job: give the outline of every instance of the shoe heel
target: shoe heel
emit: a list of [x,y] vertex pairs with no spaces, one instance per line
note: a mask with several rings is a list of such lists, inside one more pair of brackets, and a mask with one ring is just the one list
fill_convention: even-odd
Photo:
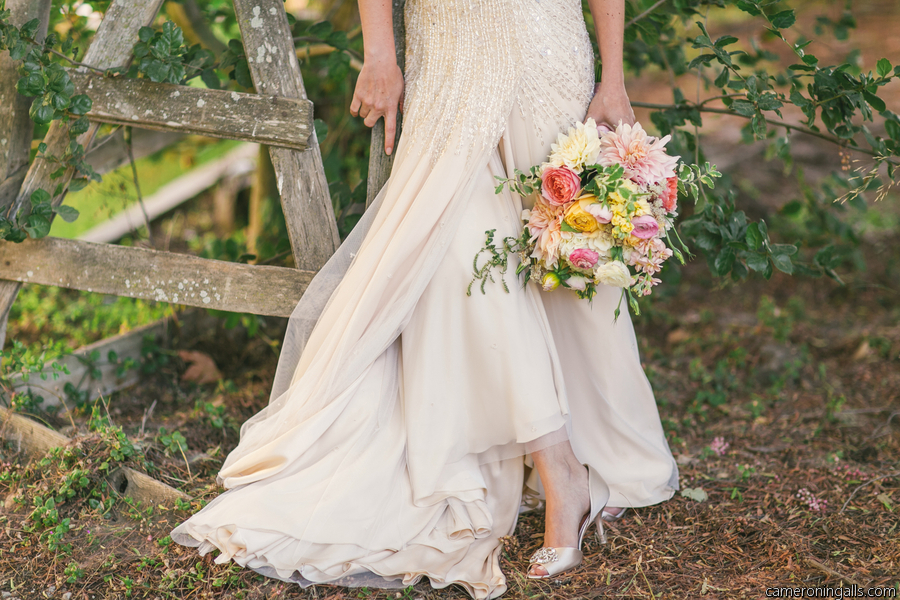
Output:
[[599,543],[604,544],[608,542],[603,523],[603,520],[601,516],[597,516],[595,521],[596,527],[596,537]]

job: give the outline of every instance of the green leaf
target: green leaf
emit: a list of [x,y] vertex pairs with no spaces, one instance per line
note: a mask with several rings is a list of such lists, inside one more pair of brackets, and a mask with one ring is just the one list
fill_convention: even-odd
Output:
[[235,65],[233,74],[235,79],[238,84],[245,88],[253,88],[253,84],[249,69],[249,67],[246,59],[240,59]]
[[882,99],[875,95],[867,91],[863,91],[863,96],[869,103],[877,112],[882,112],[886,110],[886,104]]
[[745,237],[748,247],[755,250],[763,243],[763,237],[759,229],[758,223],[752,223],[748,225]]
[[37,150],[39,154],[41,154],[45,153],[48,147],[46,143],[42,142],[38,144],[38,146]]
[[150,27],[144,26],[139,29],[139,37],[140,41],[145,43],[150,41],[154,35],[154,30]]
[[79,211],[71,206],[66,205],[62,205],[57,207],[55,211],[64,221],[69,222],[73,222],[79,215]]
[[729,71],[727,68],[723,68],[719,76],[715,79],[714,84],[716,87],[723,88],[727,85],[729,77]]
[[578,232],[580,231],[570,226],[566,221],[562,221],[561,225],[561,229],[562,231],[579,233]]
[[90,180],[86,178],[73,178],[70,182],[68,186],[68,192],[76,192],[81,190],[85,188],[89,184]]
[[30,201],[33,207],[43,203],[48,202],[51,198],[50,194],[46,190],[42,189],[36,189],[30,196]]
[[44,216],[36,214],[32,214],[27,217],[24,228],[33,239],[45,237],[50,232],[50,221]]
[[771,258],[772,258],[772,262],[777,269],[787,274],[793,274],[793,266],[792,262],[790,258],[787,254],[773,254]]
[[45,105],[43,97],[37,97],[33,102],[29,111],[30,118],[36,123],[40,125],[50,123],[53,119],[56,113],[53,107],[49,105]]
[[86,94],[80,94],[72,97],[69,109],[70,112],[76,115],[85,115],[92,109],[92,100]]
[[81,117],[73,121],[70,121],[69,126],[69,133],[76,136],[86,132],[90,126],[90,121],[85,117]]
[[17,83],[16,88],[19,93],[25,96],[39,96],[45,94],[46,78],[41,72],[34,72],[25,77],[20,78]]
[[747,267],[756,272],[761,272],[765,270],[769,264],[768,259],[765,255],[757,253],[750,253],[746,259]]
[[316,37],[324,40],[332,32],[333,28],[332,24],[328,21],[321,21],[308,28],[307,33],[310,37]]
[[783,29],[791,27],[795,23],[796,19],[794,10],[786,10],[773,15],[770,19],[773,26],[779,29]]
[[732,104],[731,109],[742,116],[749,117],[753,117],[756,113],[756,108],[753,103],[745,100],[735,100]]
[[206,86],[210,89],[220,89],[221,83],[214,69],[210,68],[202,70],[200,75],[201,79]]
[[795,255],[798,251],[797,247],[791,244],[772,244],[770,250],[772,254],[784,255],[791,256]]
[[730,272],[734,263],[735,257],[734,249],[726,246],[716,257],[714,263],[715,271],[718,276],[725,276]]
[[881,77],[886,77],[891,73],[892,67],[890,62],[887,58],[882,58],[877,62],[876,69],[877,74]]
[[314,127],[317,140],[321,143],[326,137],[328,132],[328,126],[326,122],[320,119],[314,119]]

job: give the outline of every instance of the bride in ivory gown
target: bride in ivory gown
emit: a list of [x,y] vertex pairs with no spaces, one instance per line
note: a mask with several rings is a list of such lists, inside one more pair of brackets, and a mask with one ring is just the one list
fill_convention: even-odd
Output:
[[397,104],[403,94],[404,121],[389,180],[356,228],[314,279],[291,316],[268,406],[242,425],[240,443],[228,456],[217,479],[227,490],[173,531],[172,540],[205,553],[218,549],[217,563],[233,561],[271,577],[298,583],[406,587],[426,575],[435,588],[458,584],[475,598],[496,598],[506,590],[506,579],[499,566],[500,538],[513,533],[519,512],[546,502],[545,550],[528,572],[533,578],[555,573],[566,558],[580,562],[579,524],[605,507],[646,507],[671,498],[678,485],[677,468],[665,440],[651,388],[641,368],[635,336],[626,311],[614,325],[612,315],[621,290],[601,286],[591,305],[565,290],[548,293],[509,280],[509,294],[496,284],[466,297],[473,256],[483,243],[486,230],[497,229],[497,236],[518,235],[524,199],[506,192],[494,194],[494,178],[544,161],[558,132],[590,115],[600,122],[634,121],[622,78],[623,0],[590,0],[604,64],[602,83],[595,89],[592,51],[579,0],[406,0],[406,86],[394,59],[390,0],[359,0],[366,54],[351,108],[371,125],[384,116],[391,145]]

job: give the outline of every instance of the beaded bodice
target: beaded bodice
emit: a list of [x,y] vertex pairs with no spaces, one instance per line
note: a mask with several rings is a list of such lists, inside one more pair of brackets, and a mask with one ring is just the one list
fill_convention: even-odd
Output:
[[407,149],[430,153],[433,160],[446,150],[470,152],[497,143],[506,126],[511,110],[518,110],[524,118],[531,120],[536,135],[549,139],[583,115],[568,114],[560,108],[564,101],[578,100],[585,109],[590,101],[594,80],[592,47],[585,27],[580,0],[407,0],[406,5],[406,85],[404,135],[408,137]]

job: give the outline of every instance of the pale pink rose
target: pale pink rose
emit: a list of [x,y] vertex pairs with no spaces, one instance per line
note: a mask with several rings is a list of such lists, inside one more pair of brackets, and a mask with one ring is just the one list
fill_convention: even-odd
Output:
[[624,169],[626,177],[639,184],[652,185],[675,175],[674,169],[677,164],[679,156],[669,156],[664,149],[671,136],[666,136],[660,140],[647,135],[640,124],[636,123],[632,126],[621,122],[614,132],[605,134],[601,139],[601,153],[597,163],[603,166],[620,164]]
[[674,212],[677,207],[677,186],[678,178],[673,176],[668,178],[661,194],[660,195],[660,199],[664,208],[670,213]]
[[603,122],[598,125],[597,124],[598,136],[602,138],[605,135],[614,131],[614,129],[610,127],[607,123]]
[[599,203],[591,203],[583,209],[590,214],[600,223],[609,223],[613,217],[612,211],[610,208]]
[[585,291],[588,280],[584,277],[580,276],[571,276],[565,282],[566,286],[572,289],[580,291]]
[[574,267],[582,269],[589,269],[594,267],[599,259],[599,252],[584,248],[579,248],[570,253],[568,260]]
[[643,216],[633,218],[631,222],[634,227],[633,231],[631,233],[636,237],[642,239],[649,239],[657,235],[659,226],[655,218],[651,215],[645,215]]
[[557,206],[561,206],[570,202],[575,198],[579,191],[581,186],[580,177],[571,169],[565,166],[560,167],[549,167],[541,174],[542,186],[542,196],[551,204]]

